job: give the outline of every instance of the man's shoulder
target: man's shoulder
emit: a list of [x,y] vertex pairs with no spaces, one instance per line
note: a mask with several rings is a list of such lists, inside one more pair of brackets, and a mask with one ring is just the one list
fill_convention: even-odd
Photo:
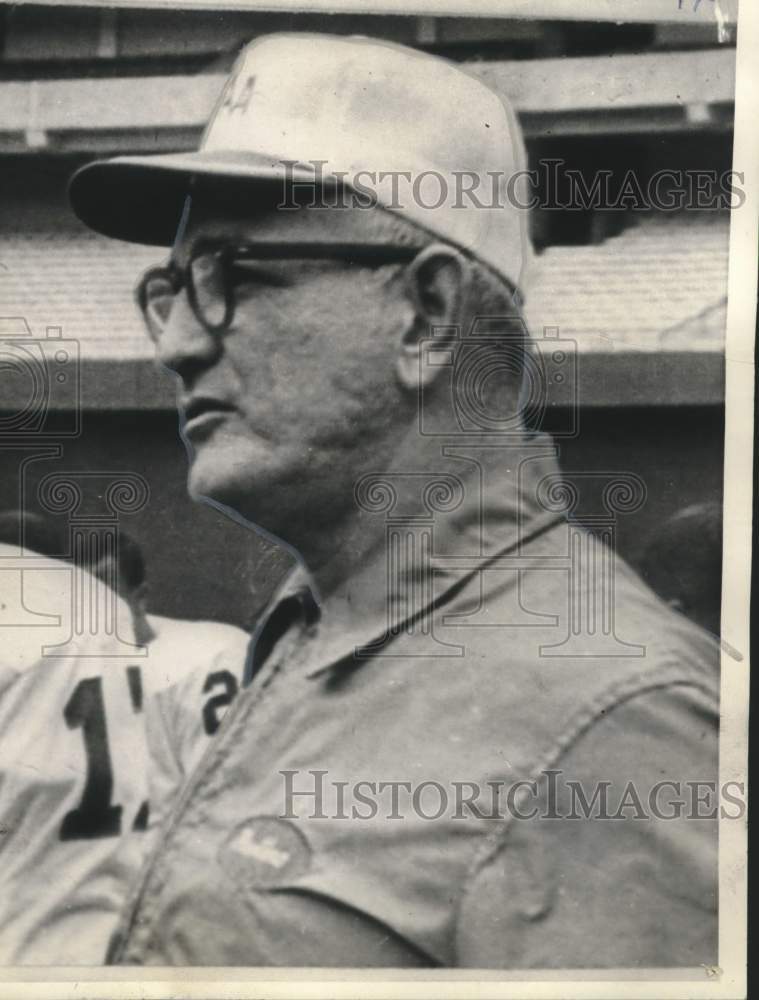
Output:
[[529,768],[554,749],[622,705],[639,697],[675,698],[695,727],[706,713],[715,726],[718,720],[719,644],[715,639],[662,603],[621,559],[615,561],[613,577],[605,589],[577,584],[566,571],[537,567],[516,570],[496,568],[476,574],[434,621],[433,633],[441,651],[428,671],[417,658],[410,697],[425,697],[459,706],[456,711],[473,719],[472,737],[481,747],[497,745],[508,729],[510,745],[517,747],[523,764]]
[[150,613],[147,617],[150,624],[158,636],[166,634],[181,635],[205,636],[212,640],[224,641],[237,639],[248,634],[239,627],[229,623],[214,620],[196,619],[183,619],[160,615]]
[[563,662],[575,675],[586,674],[589,681],[601,684],[612,678],[645,674],[659,669],[682,670],[683,679],[700,677],[714,684],[719,668],[720,640],[663,603],[624,559],[598,541],[585,552],[569,556],[559,530],[548,533],[541,546],[533,546],[525,559],[512,570],[507,563],[496,562],[473,575],[444,616],[445,627],[452,625],[467,639],[466,646],[472,652],[479,651],[485,661],[497,665],[503,657],[549,673],[557,661]]
[[150,614],[148,620],[155,634],[155,638],[149,646],[168,652],[172,650],[193,654],[193,659],[207,660],[209,655],[214,655],[223,650],[245,647],[249,640],[249,635],[241,629],[231,624],[208,620],[177,619]]
[[[135,641],[131,615],[127,604],[113,592],[108,594],[116,627],[114,631],[104,620],[87,622],[84,630],[75,628],[75,614],[82,610],[76,607],[72,564],[64,560],[45,557],[28,550],[0,544],[0,560],[7,559],[2,602],[0,608],[0,693],[17,680],[25,677],[29,683],[48,682],[52,674],[69,678],[84,670],[93,669],[93,665],[111,662],[114,656],[122,656]],[[92,576],[92,588],[106,587]]]
[[70,592],[71,569],[65,562],[40,557],[36,553],[0,542],[0,560],[4,569],[13,567],[12,571],[3,573],[3,599],[0,603],[0,626],[2,637],[0,645],[0,690],[4,690],[17,678],[27,673],[39,663],[43,655],[43,646],[56,644],[66,639],[65,625],[60,616]]
[[189,685],[192,689],[198,683],[203,684],[211,672],[229,669],[236,677],[241,675],[246,652],[250,637],[245,631],[233,625],[214,621],[173,619],[149,614],[148,619],[157,636],[148,646],[148,663],[154,689]]

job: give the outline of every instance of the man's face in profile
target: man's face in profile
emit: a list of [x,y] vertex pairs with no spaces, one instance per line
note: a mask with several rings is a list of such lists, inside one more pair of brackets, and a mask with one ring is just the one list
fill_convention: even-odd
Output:
[[[157,358],[181,377],[180,405],[184,420],[183,432],[192,449],[189,484],[192,495],[213,498],[273,532],[286,534],[293,518],[337,515],[336,505],[351,501],[351,485],[366,463],[383,465],[383,440],[403,398],[393,377],[393,362],[404,301],[398,263],[361,263],[311,250],[307,259],[298,259],[298,247],[307,244],[335,244],[334,211],[285,212],[242,218],[235,211],[194,201],[188,226],[172,257],[180,269],[193,260],[195,295],[215,322],[228,294],[234,315],[225,329],[211,332],[203,322],[187,288],[177,292],[157,346]],[[287,256],[258,253],[261,244],[289,243]],[[244,261],[235,257],[238,247],[246,246]]]

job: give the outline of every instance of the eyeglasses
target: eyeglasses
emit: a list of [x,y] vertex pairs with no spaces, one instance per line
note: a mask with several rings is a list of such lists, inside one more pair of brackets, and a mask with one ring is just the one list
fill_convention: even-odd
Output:
[[288,245],[273,243],[216,246],[200,245],[194,249],[185,265],[181,267],[174,261],[147,271],[140,280],[135,294],[148,334],[155,344],[159,341],[169,321],[174,303],[180,292],[185,289],[188,303],[199,323],[210,333],[221,334],[233,324],[236,305],[236,288],[258,281],[254,264],[261,262],[284,260],[310,261],[333,260],[366,268],[411,261],[419,252],[420,248],[386,244],[362,245],[326,243],[302,243]]

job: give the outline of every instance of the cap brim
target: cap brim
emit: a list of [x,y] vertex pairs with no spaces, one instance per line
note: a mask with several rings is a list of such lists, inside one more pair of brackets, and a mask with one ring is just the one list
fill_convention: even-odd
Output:
[[286,194],[285,184],[295,181],[313,181],[316,173],[307,163],[295,165],[260,154],[233,152],[195,152],[152,156],[119,157],[85,165],[74,174],[69,185],[69,199],[74,212],[88,227],[106,236],[130,242],[159,246],[170,246],[175,242],[188,197],[196,178],[213,178],[237,179],[250,187],[250,207],[281,202]]

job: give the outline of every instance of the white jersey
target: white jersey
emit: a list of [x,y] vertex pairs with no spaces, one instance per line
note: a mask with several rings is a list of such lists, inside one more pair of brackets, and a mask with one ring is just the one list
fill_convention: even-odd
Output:
[[149,786],[151,805],[151,826],[159,824],[165,817],[185,780],[204,752],[210,738],[216,733],[227,710],[239,691],[250,637],[237,627],[211,622],[187,622],[151,616],[149,621],[157,636],[148,647],[149,657],[155,657],[155,669],[160,672],[159,684],[153,686],[146,713],[150,760]]
[[[25,569],[20,602],[18,574],[0,572],[0,892],[0,964],[101,965],[127,891],[142,862],[151,823],[145,721],[151,699],[167,686],[182,695],[181,675],[195,675],[234,636],[239,648],[247,644],[247,635],[229,626],[162,620],[153,623],[159,636],[142,652],[134,643],[128,607],[113,596],[119,634],[85,635],[66,648],[67,656],[42,655],[42,647],[66,642],[71,632],[71,566],[44,559],[46,569]],[[15,551],[0,545],[0,571],[4,556]],[[180,628],[184,639],[169,641]]]
[[[11,569],[19,549],[0,545],[0,676],[5,681],[0,698],[0,960],[4,964],[89,964],[101,961],[135,863],[119,848],[125,833],[145,829],[147,816],[145,768],[134,764],[145,759],[139,648],[134,643],[129,609],[109,591],[118,632],[85,633],[72,640],[72,566],[23,552],[23,561],[46,568]],[[93,587],[105,586],[84,574]]]

